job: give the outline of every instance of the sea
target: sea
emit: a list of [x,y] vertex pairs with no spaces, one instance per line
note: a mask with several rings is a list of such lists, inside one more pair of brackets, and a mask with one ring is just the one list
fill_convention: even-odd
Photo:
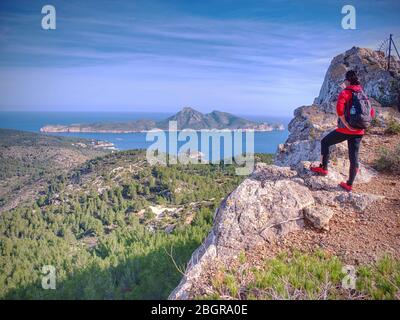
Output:
[[[0,128],[14,129],[39,133],[42,126],[50,124],[65,124],[103,122],[116,122],[131,121],[141,119],[163,120],[175,113],[158,113],[136,112],[134,113],[110,112],[26,112],[0,111]],[[281,131],[259,132],[254,132],[254,151],[258,153],[275,153],[277,149],[278,144],[284,143],[287,138],[289,133],[287,127],[291,119],[290,117],[279,117],[247,115],[237,115],[246,119],[261,122],[271,122],[284,124],[285,130]],[[146,141],[146,133],[52,133],[48,133],[48,135],[75,137],[94,139],[113,143],[116,149],[121,150],[142,149],[146,149],[152,145],[155,141]]]

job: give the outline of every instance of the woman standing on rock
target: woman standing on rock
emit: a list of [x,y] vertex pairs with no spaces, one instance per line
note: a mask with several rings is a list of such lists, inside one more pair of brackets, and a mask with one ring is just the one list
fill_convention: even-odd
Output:
[[326,135],[321,141],[321,147],[322,163],[317,167],[311,167],[310,170],[321,175],[328,175],[329,151],[330,146],[340,143],[347,140],[350,164],[349,179],[345,182],[341,182],[340,186],[347,191],[351,191],[353,183],[357,174],[359,166],[358,159],[360,144],[366,128],[374,116],[375,112],[369,103],[368,98],[363,91],[355,71],[351,70],[346,73],[344,82],[340,85],[343,89],[340,93],[337,102],[336,110],[338,117],[338,128]]

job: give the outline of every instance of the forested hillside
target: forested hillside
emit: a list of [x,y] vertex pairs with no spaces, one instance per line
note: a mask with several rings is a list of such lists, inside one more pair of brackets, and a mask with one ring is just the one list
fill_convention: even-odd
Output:
[[67,171],[83,163],[89,159],[111,152],[104,147],[108,145],[104,142],[77,138],[56,136],[51,136],[29,132],[5,129],[0,129],[0,212],[6,210],[13,208],[22,203],[30,201],[37,196],[37,191],[41,190],[45,187],[47,179],[56,174]]
[[[68,172],[55,175],[48,181],[46,190],[29,205],[21,206],[0,215],[0,267],[2,271],[0,278],[0,297],[4,299],[26,298],[101,299],[127,299],[166,298],[182,277],[178,268],[183,269],[191,254],[209,232],[214,211],[222,199],[242,181],[242,177],[235,175],[234,165],[176,165],[164,167],[147,165],[144,151],[119,152],[90,160],[78,168]],[[54,265],[56,269],[57,290],[45,290],[41,288],[42,270],[43,265]],[[271,156],[262,155],[263,161],[271,161]]]

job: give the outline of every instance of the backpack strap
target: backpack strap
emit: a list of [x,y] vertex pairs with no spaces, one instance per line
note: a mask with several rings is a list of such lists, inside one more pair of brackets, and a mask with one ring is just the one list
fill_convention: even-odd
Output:
[[360,93],[364,95],[368,98],[368,97],[365,93],[363,89],[362,89],[359,91],[354,90],[350,88],[346,88],[342,90],[347,90],[352,92],[353,93]]
[[[345,107],[344,113],[346,118],[347,118],[346,120],[350,118],[350,101],[352,100],[350,100],[346,102]],[[347,90],[353,93],[352,94],[352,95],[358,91],[356,91],[350,88],[346,88],[342,90]]]

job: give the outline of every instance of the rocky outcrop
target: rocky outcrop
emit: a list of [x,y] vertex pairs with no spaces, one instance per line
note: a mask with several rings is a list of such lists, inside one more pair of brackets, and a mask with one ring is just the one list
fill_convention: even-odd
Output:
[[[281,166],[288,166],[301,172],[308,171],[309,166],[314,162],[320,161],[320,143],[322,138],[328,133],[335,128],[337,119],[336,115],[330,110],[314,104],[310,106],[304,106],[296,109],[294,113],[295,117],[289,124],[289,136],[285,144],[279,145],[275,158],[275,164]],[[329,175],[321,179],[311,178],[306,181],[310,185],[319,188],[324,183],[326,188],[329,181],[332,186],[347,178],[349,170],[349,164],[347,160],[347,145],[343,143],[335,146],[331,147],[331,169]],[[360,164],[360,171],[357,180],[360,182],[367,182],[376,173],[372,169]]]
[[[399,63],[395,61],[393,71],[389,72],[385,71],[385,59],[378,53],[368,49],[353,48],[334,58],[328,70],[319,95],[313,105],[300,107],[294,111],[294,117],[289,125],[289,136],[285,144],[280,145],[276,154],[274,165],[258,164],[252,174],[246,179],[225,199],[216,213],[213,228],[206,240],[193,254],[181,283],[170,295],[170,299],[190,299],[192,290],[210,263],[214,264],[218,261],[224,265],[229,265],[229,261],[236,259],[241,252],[249,250],[259,245],[263,245],[294,230],[300,230],[306,226],[328,231],[330,221],[337,211],[345,208],[361,212],[374,202],[382,198],[370,194],[350,193],[341,190],[337,183],[347,179],[349,168],[346,144],[339,144],[331,148],[331,163],[327,177],[316,176],[308,170],[312,163],[320,160],[320,141],[329,132],[335,128],[337,119],[335,105],[340,83],[348,69],[357,70],[366,91],[378,112],[378,119],[387,118],[394,108],[384,108],[380,105],[390,105],[396,102],[398,98]],[[377,173],[372,169],[360,163],[360,169],[356,182],[367,182]]]
[[353,47],[353,48],[335,57],[330,64],[318,97],[313,102],[320,105],[332,103],[336,100],[340,89],[339,85],[343,81],[346,71],[351,69],[356,71],[367,95],[375,100],[383,106],[398,106],[399,102],[400,80],[400,61],[396,57],[392,57],[390,71],[387,70],[387,59],[384,53],[364,48]]
[[[257,164],[256,168],[252,174],[246,179],[223,201],[214,218],[214,225],[210,233],[204,242],[193,254],[181,283],[170,295],[169,299],[186,299],[191,298],[191,291],[207,268],[209,264],[218,261],[226,265],[233,259],[237,259],[240,253],[267,243],[279,236],[283,236],[289,232],[303,229],[306,222],[316,229],[329,230],[329,221],[337,210],[345,206],[357,211],[363,211],[365,207],[378,199],[378,197],[367,194],[350,195],[327,180],[318,187],[309,182],[317,179],[310,171],[294,170],[288,167],[281,167],[274,165]],[[304,167],[308,163],[303,163]]]
[[[311,106],[304,106],[297,108],[294,112],[294,117],[288,127],[290,134],[285,144],[279,145],[275,158],[275,164],[300,169],[303,165],[302,161],[320,162],[320,140],[336,126],[337,119],[335,106],[337,97],[340,91],[339,83],[343,82],[346,71],[351,69],[356,70],[364,89],[369,96],[377,114],[378,122],[384,125],[387,120],[393,117],[398,118],[398,112],[393,108],[386,108],[381,105],[394,106],[398,102],[400,83],[400,61],[393,60],[391,71],[386,70],[387,59],[381,53],[368,49],[355,47],[337,56],[333,59],[327,72],[319,95]],[[347,147],[345,143],[331,147],[331,157],[335,170],[326,178],[334,183],[341,182],[348,174]],[[373,170],[361,164],[359,174],[357,178],[357,182],[367,182],[374,174]]]

